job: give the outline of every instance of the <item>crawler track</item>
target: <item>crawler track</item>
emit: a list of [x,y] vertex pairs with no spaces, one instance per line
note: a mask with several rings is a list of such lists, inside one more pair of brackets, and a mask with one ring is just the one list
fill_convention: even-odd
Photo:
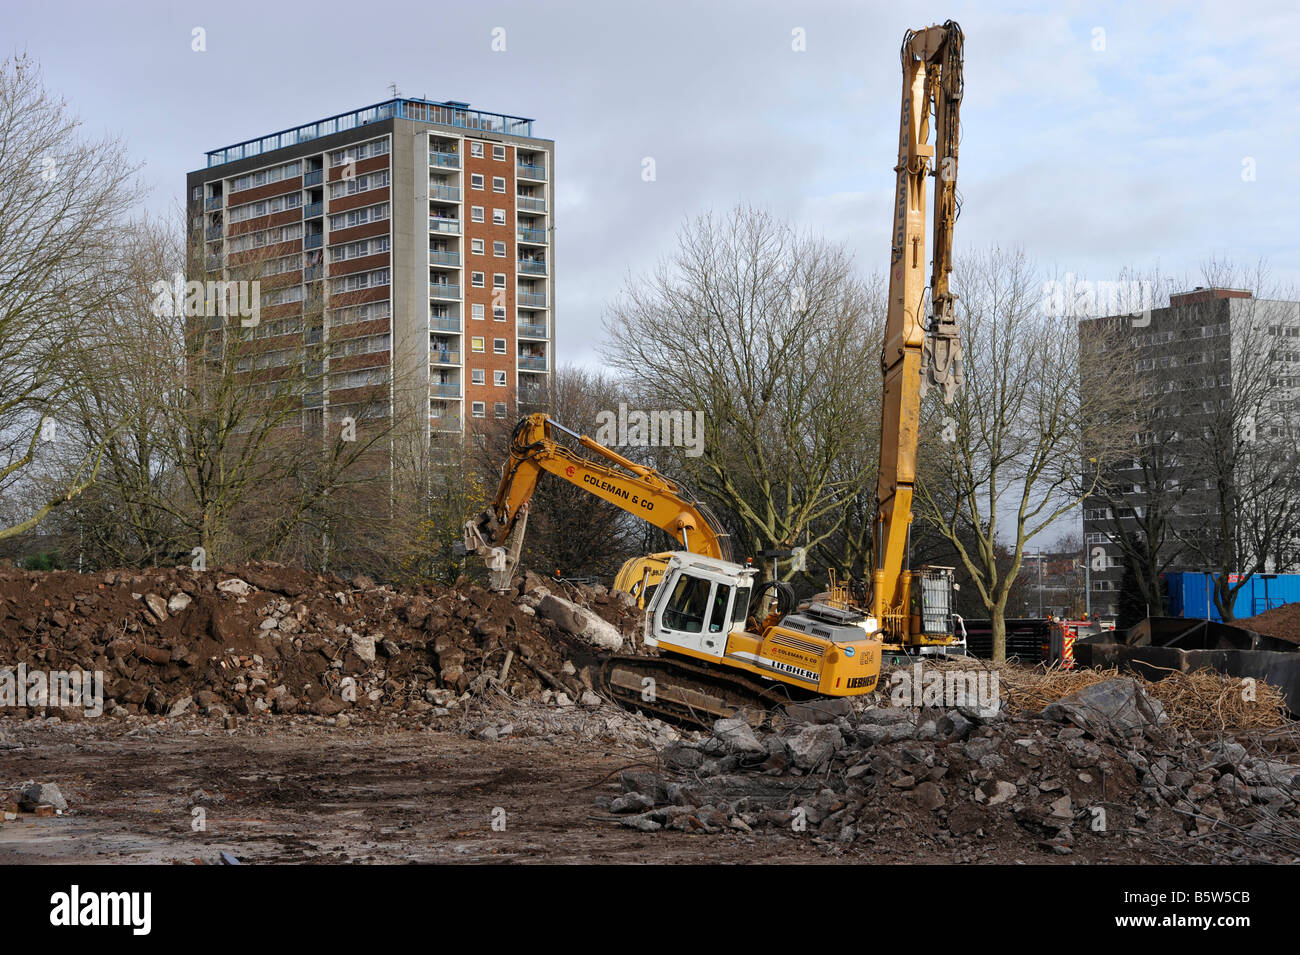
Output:
[[616,656],[604,658],[599,672],[602,692],[621,705],[681,725],[710,728],[714,720],[742,715],[756,725],[762,722],[768,711],[785,703],[810,697],[795,688],[778,683],[766,683],[735,673],[670,657]]

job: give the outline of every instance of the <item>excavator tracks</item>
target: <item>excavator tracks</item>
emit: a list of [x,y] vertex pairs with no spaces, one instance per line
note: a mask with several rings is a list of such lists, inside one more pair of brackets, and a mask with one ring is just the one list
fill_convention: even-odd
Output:
[[640,711],[676,724],[708,729],[716,719],[742,716],[754,725],[761,724],[769,710],[801,697],[795,689],[782,684],[764,683],[718,669],[668,657],[630,656],[605,657],[599,672],[601,688],[604,694],[626,708]]

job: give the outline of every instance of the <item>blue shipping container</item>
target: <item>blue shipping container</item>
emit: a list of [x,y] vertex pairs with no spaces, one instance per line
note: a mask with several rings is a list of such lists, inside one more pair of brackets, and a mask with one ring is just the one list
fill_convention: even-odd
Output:
[[[1207,602],[1209,619],[1222,623],[1222,616],[1214,603],[1212,578],[1219,576],[1204,573],[1172,572],[1163,575],[1167,588],[1167,611],[1170,616],[1204,619],[1207,615]],[[1280,574],[1267,579],[1261,575],[1250,577],[1237,593],[1233,608],[1234,620],[1251,617],[1287,603],[1300,603],[1300,574]]]

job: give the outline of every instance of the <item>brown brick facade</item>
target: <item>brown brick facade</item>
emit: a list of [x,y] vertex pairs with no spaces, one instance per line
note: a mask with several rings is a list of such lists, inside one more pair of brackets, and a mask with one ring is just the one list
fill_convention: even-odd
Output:
[[[505,160],[493,160],[493,142],[483,142],[483,157],[473,157],[469,140],[466,145],[464,184],[466,282],[465,361],[465,419],[472,422],[473,401],[484,401],[484,419],[491,419],[494,413],[494,402],[507,402],[507,419],[515,414],[516,354],[516,266],[515,149],[507,144]],[[496,274],[505,274],[504,321],[494,320],[494,278]],[[471,208],[476,205],[484,207],[484,223],[472,222]],[[476,271],[484,272],[484,288],[472,288],[471,274]],[[493,221],[493,209],[505,209],[505,225],[496,225]],[[505,242],[506,254],[504,258],[494,256],[493,243],[497,241]],[[505,193],[493,192],[493,177],[505,178]],[[484,338],[484,352],[475,354],[471,345],[475,336]],[[477,256],[470,251],[474,239],[483,239],[484,253]],[[474,368],[484,370],[484,385],[472,385]],[[493,383],[496,371],[506,371],[506,385],[500,388]],[[472,319],[474,303],[484,305],[484,320]],[[473,174],[483,175],[483,190],[477,190],[471,187]],[[505,339],[505,354],[495,354],[494,339]]]
[[[263,140],[261,150],[232,147],[218,152],[233,159],[189,175],[188,210],[196,228],[201,267],[221,270],[301,253],[305,267],[261,278],[263,294],[305,283],[302,301],[262,307],[262,323],[302,316],[304,330],[257,338],[257,352],[288,350],[297,341],[319,341],[330,347],[381,333],[391,335],[389,351],[329,357],[327,368],[332,375],[388,364],[394,374],[430,383],[430,416],[442,425],[454,415],[473,431],[472,403],[483,402],[485,420],[492,421],[495,402],[505,402],[507,418],[519,413],[516,396],[523,385],[547,382],[546,376],[519,372],[517,331],[520,317],[553,327],[548,312],[520,312],[517,292],[535,278],[519,272],[517,163],[535,161],[551,168],[550,143],[532,137],[530,124],[524,131],[450,121],[462,112],[437,106],[426,113],[443,117],[442,123],[367,117],[345,131],[300,136],[292,145],[275,148],[276,134]],[[232,207],[299,192],[301,206],[216,229],[225,240],[206,241]],[[303,238],[242,252],[230,252],[229,240],[255,231],[302,223]],[[222,192],[243,176],[294,161],[301,163],[301,175],[236,193]],[[330,186],[349,172],[358,177],[389,169],[388,185],[330,199]],[[389,202],[388,218],[334,231],[328,227],[331,215]],[[390,237],[389,251],[331,262],[330,249],[377,236]],[[333,279],[388,268],[390,285],[334,293]],[[388,152],[347,164],[332,165],[329,154],[388,138]],[[330,314],[362,303],[389,302],[389,317],[358,322],[349,314],[337,325]],[[435,338],[460,356],[458,365],[425,361]],[[459,217],[460,233],[429,231],[430,214]],[[423,203],[425,176],[459,188],[459,197],[442,190]],[[434,245],[459,255],[458,261],[444,257],[430,270],[424,246]],[[429,296],[429,281],[459,285],[459,303],[449,295]],[[328,389],[328,405],[352,401],[358,389]],[[550,244],[546,246],[547,274],[539,283],[553,306]],[[550,200],[549,184],[526,181],[521,190]],[[460,332],[429,320],[436,314],[458,315]],[[459,162],[427,162],[426,150],[457,154]],[[548,334],[546,374],[553,372],[552,336]],[[326,307],[324,334],[311,331],[321,322],[321,295]],[[472,222],[473,206],[483,207],[483,222]],[[312,202],[323,199],[319,214],[307,215]],[[472,273],[483,273],[483,287],[473,287]],[[493,255],[493,242],[504,243],[504,256]],[[474,175],[484,177],[481,190],[470,187]],[[505,372],[505,386],[493,384],[497,372]],[[504,158],[494,159],[493,146],[504,146]],[[495,176],[504,180],[502,192],[492,190]],[[474,370],[483,372],[483,384],[472,384]],[[523,254],[533,256],[543,249],[529,244]],[[505,221],[495,224],[492,210],[502,210]],[[482,255],[471,252],[475,239],[483,243]],[[472,351],[473,339],[482,338],[482,352]],[[482,307],[483,319],[473,319],[474,306]],[[504,309],[501,321],[494,318],[494,306]],[[498,338],[505,345],[501,355],[493,347]],[[482,144],[482,156],[473,155],[474,143]],[[503,288],[496,288],[494,276],[504,276]]]

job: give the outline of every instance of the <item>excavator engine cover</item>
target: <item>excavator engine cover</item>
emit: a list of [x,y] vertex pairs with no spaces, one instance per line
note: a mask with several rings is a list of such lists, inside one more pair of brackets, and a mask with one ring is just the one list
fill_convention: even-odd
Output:
[[789,615],[782,620],[780,626],[784,628],[813,636],[839,644],[854,643],[863,639],[864,633],[863,628],[851,624],[831,623],[809,612],[802,612]]

